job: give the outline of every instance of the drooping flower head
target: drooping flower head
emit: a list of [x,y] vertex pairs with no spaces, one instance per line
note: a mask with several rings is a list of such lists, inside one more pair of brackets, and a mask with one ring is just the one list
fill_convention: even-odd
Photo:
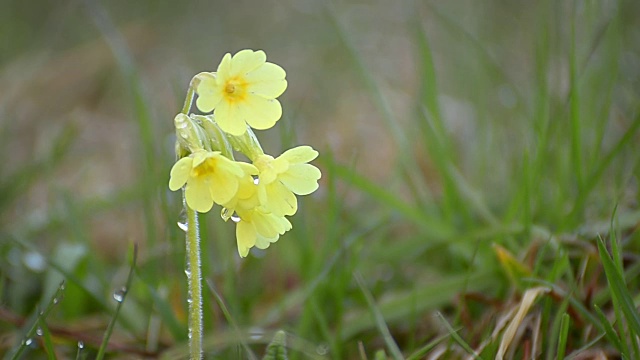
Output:
[[281,235],[292,228],[291,223],[283,216],[277,216],[276,214],[268,212],[262,207],[258,207],[248,210],[238,210],[237,213],[240,219],[237,224],[236,229],[236,234],[238,250],[241,257],[246,257],[250,249],[254,246],[261,249],[265,249],[278,240]]
[[185,194],[186,202],[189,207],[201,213],[209,212],[214,203],[223,204],[231,200],[237,193],[240,179],[245,175],[242,167],[235,162],[225,157],[218,151],[207,151],[203,150],[194,153],[177,161],[171,169],[169,187],[173,191],[180,190],[186,183]]
[[282,107],[277,99],[287,88],[286,73],[280,66],[266,61],[266,56],[264,52],[245,49],[232,56],[229,52],[224,56],[215,73],[203,73],[199,75],[200,81],[196,90],[198,97],[196,105],[201,112],[214,112],[215,120],[222,130],[232,135],[241,136],[246,130],[247,124],[253,128],[261,130],[271,128],[280,118],[282,114]]
[[275,159],[269,155],[263,154],[256,158],[253,163],[259,171],[258,194],[261,203],[277,216],[292,215],[297,211],[297,200],[294,194],[301,195],[307,195],[315,191],[318,187],[318,181],[321,176],[320,170],[314,166],[307,163],[318,157],[318,152],[309,146],[301,146],[288,150]]

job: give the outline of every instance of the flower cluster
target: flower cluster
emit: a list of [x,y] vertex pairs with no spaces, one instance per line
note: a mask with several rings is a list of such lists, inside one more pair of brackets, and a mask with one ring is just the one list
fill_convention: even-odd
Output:
[[[196,106],[204,113],[214,112],[208,115],[178,114],[174,120],[177,137],[176,152],[178,159],[171,169],[169,187],[173,192],[183,188],[187,207],[205,214],[216,204],[222,206],[222,218],[237,223],[236,232],[238,250],[241,257],[245,257],[253,246],[264,249],[293,227],[286,216],[294,215],[298,207],[296,195],[306,195],[316,191],[321,174],[320,170],[308,163],[318,157],[318,152],[308,146],[300,146],[288,150],[276,158],[264,153],[252,129],[264,130],[272,127],[281,117],[282,109],[277,97],[283,93],[287,86],[285,71],[280,66],[267,62],[264,51],[242,50],[234,55],[226,54],[215,72],[206,72],[196,75],[191,85],[197,94]],[[239,152],[245,155],[252,163],[236,161],[233,152]]]

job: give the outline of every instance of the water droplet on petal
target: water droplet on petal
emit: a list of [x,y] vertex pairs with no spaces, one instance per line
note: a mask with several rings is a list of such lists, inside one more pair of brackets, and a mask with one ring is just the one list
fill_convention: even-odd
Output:
[[259,178],[254,178],[253,182],[254,182],[255,185],[258,185],[259,183]]
[[224,206],[221,211],[221,217],[225,222],[229,220],[231,216],[232,215],[230,210],[228,208],[224,208]]
[[120,289],[115,291],[113,295],[114,300],[115,300],[118,302],[122,302],[127,292],[127,290],[124,286]]
[[230,217],[230,218],[233,222],[238,223],[241,221],[241,218],[235,214]]

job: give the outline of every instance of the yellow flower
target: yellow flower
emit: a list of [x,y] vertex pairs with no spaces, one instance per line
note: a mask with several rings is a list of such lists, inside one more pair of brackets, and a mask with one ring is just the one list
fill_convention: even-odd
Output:
[[219,152],[212,152],[203,150],[194,153],[177,161],[171,169],[169,187],[173,191],[180,189],[186,184],[185,195],[187,206],[201,213],[208,212],[212,207],[214,202],[220,204],[230,201],[236,194],[238,190],[240,178],[244,176],[243,166],[225,157]]
[[257,175],[258,171],[255,166],[247,163],[238,162],[237,164],[242,167],[244,174],[239,180],[237,192],[229,201],[223,204],[222,217],[226,221],[237,211],[248,211],[260,206],[259,200],[257,194],[257,188],[252,175]]
[[266,212],[264,208],[259,207],[249,210],[236,210],[240,219],[237,224],[236,233],[238,251],[241,257],[246,257],[250,249],[255,246],[261,249],[265,249],[278,240],[281,235],[292,228],[291,224],[284,216],[278,216],[273,213]]
[[246,49],[238,52],[232,57],[230,53],[226,54],[219,65],[216,73],[202,73],[199,77],[200,81],[196,90],[198,97],[196,105],[200,111],[207,112],[214,111],[215,120],[223,131],[233,135],[240,136],[246,131],[247,124],[253,128],[261,130],[271,128],[282,115],[282,109],[279,101],[275,99],[284,92],[287,86],[286,73],[280,66],[266,61],[265,52]]
[[258,195],[261,203],[277,216],[292,215],[297,211],[297,200],[294,194],[305,195],[312,193],[318,188],[318,181],[321,176],[320,170],[314,166],[306,163],[318,157],[318,152],[309,146],[301,146],[286,151],[277,158],[265,154],[259,156],[253,161],[259,172]]

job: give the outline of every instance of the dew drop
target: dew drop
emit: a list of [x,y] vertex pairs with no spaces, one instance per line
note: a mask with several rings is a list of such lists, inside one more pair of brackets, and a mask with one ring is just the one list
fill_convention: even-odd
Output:
[[188,139],[189,135],[185,132],[181,132],[183,131],[179,132],[181,137],[185,139]]
[[249,332],[249,338],[252,340],[259,340],[264,337],[264,332],[262,329],[258,328],[251,328]]
[[59,300],[57,297],[52,300],[53,304],[57,304],[59,301]]
[[177,222],[177,226],[182,230],[185,232],[189,231],[188,230],[188,226],[187,222],[179,222],[181,221]]
[[78,341],[78,347],[79,349],[83,349],[84,347],[84,342],[82,341]]
[[29,338],[28,338],[24,340],[24,345],[29,346],[31,346],[33,342],[33,339]]
[[175,124],[176,129],[185,129],[188,125],[187,121],[186,121],[182,119],[176,119]]
[[254,178],[253,182],[254,182],[255,185],[258,185],[259,183],[259,178]]
[[43,335],[43,331],[42,328],[38,327],[36,330],[36,335],[41,336]]
[[122,302],[127,292],[127,290],[124,286],[120,289],[115,291],[113,295],[114,300],[115,300],[118,302]]
[[229,220],[230,219],[232,214],[231,213],[229,209],[223,207],[221,211],[221,217],[225,222]]
[[184,271],[186,276],[189,278],[191,276],[191,272],[190,269],[185,269],[185,271]]
[[238,223],[241,221],[241,218],[235,214],[230,217],[230,218],[233,222]]

